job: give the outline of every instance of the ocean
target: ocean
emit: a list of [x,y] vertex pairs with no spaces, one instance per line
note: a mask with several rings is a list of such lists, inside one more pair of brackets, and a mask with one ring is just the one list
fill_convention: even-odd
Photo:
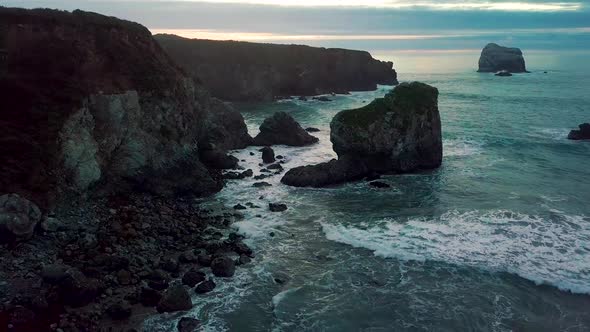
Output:
[[[383,177],[392,189],[374,189],[363,181],[325,189],[293,188],[280,184],[280,175],[263,180],[273,184],[272,188],[253,188],[254,179],[232,181],[217,195],[200,203],[213,208],[251,202],[261,207],[244,211],[245,219],[233,225],[256,251],[254,263],[239,269],[234,279],[217,279],[218,288],[214,292],[194,297],[195,308],[190,314],[202,320],[206,331],[590,331],[590,142],[567,141],[568,132],[582,122],[590,122],[590,65],[587,52],[531,52],[525,55],[530,73],[504,78],[476,72],[478,55],[474,52],[374,51],[376,58],[394,61],[400,81],[422,81],[438,88],[444,143],[444,166],[433,172]],[[388,92],[393,87],[381,86],[375,91],[336,96],[332,102],[288,100],[278,102],[235,105],[242,111],[253,137],[264,119],[277,111],[288,112],[305,127],[319,127],[320,144],[301,148],[277,146],[274,153],[285,156],[287,168],[327,161],[335,157],[329,138],[329,122],[341,110],[359,107]],[[259,174],[261,158],[256,147],[234,152],[244,166]],[[152,330],[173,331],[178,315],[156,317],[148,324]],[[284,202],[290,208],[284,213],[269,213],[268,202]]]

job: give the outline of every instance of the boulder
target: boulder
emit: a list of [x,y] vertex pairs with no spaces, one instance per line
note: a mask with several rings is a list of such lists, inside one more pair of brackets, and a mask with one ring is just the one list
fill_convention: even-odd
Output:
[[238,165],[239,160],[236,157],[228,155],[226,152],[215,148],[211,149],[200,149],[200,159],[207,167],[215,169],[235,169]]
[[183,284],[187,286],[192,288],[193,287],[206,279],[206,277],[205,273],[195,270],[191,270],[187,272],[186,272],[182,278],[182,280]]
[[283,212],[287,210],[288,208],[286,204],[278,203],[269,203],[269,210],[272,212]]
[[380,181],[374,181],[369,183],[370,186],[381,189],[391,188],[391,185],[388,184]]
[[97,296],[101,294],[104,289],[104,285],[99,280],[91,278],[87,278],[83,273],[76,269],[70,268],[66,273],[65,278],[58,283],[59,294],[63,302],[74,307],[82,307],[92,302]]
[[218,277],[232,277],[235,273],[235,261],[228,257],[222,256],[214,259],[211,263],[211,269],[213,274]]
[[213,282],[214,281],[210,279],[200,283],[196,288],[195,291],[198,294],[203,294],[208,293],[214,290],[216,286],[217,285]]
[[140,291],[139,296],[140,303],[144,305],[145,306],[152,307],[157,305],[160,301],[162,297],[162,294],[158,291],[154,289],[147,287],[142,287]]
[[573,140],[590,140],[590,123],[586,123],[579,125],[579,130],[573,130],[569,133],[568,138],[568,139]]
[[114,320],[122,320],[126,319],[130,317],[132,313],[132,309],[128,302],[124,301],[120,301],[122,302],[115,303],[108,307],[106,311],[109,316]]
[[298,167],[290,170],[281,180],[284,184],[301,187],[321,187],[361,179],[370,175],[388,173],[405,173],[438,168],[442,162],[442,141],[440,115],[438,109],[438,90],[426,84],[415,82],[401,84],[383,98],[377,99],[368,105],[359,109],[343,111],[337,114],[331,122],[331,139],[333,147],[339,158],[319,165]]
[[527,72],[522,51],[517,48],[502,47],[494,43],[490,43],[483,48],[479,62],[479,67],[478,72],[487,72],[494,73],[502,71],[506,71],[510,73],[523,73]]
[[267,164],[275,162],[275,155],[274,150],[270,147],[265,147],[261,149],[262,154],[262,158],[263,162]]
[[284,112],[276,112],[273,116],[266,119],[260,127],[260,132],[254,139],[254,145],[261,146],[279,145],[298,146],[305,146],[317,143],[319,140],[305,131],[290,115]]
[[179,320],[177,327],[178,332],[196,332],[200,326],[201,322],[197,319],[188,317],[184,317]]
[[8,194],[0,196],[0,243],[5,242],[26,240],[31,238],[33,236],[35,229],[41,218],[41,213],[38,207],[30,201],[15,194]]
[[192,301],[190,295],[183,285],[176,284],[169,287],[162,297],[156,309],[160,312],[173,312],[190,310],[192,307]]
[[305,129],[306,131],[310,133],[315,132],[320,132],[321,130],[317,128],[311,127],[309,127]]

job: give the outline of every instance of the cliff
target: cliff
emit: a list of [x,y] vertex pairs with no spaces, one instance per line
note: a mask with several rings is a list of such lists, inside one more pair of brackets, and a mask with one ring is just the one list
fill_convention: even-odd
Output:
[[375,90],[378,84],[392,85],[397,84],[397,75],[391,62],[384,62],[373,59],[368,52],[339,49],[329,49],[295,45],[279,45],[242,42],[187,39],[172,35],[155,35],[156,39],[177,63],[210,90],[215,97],[232,101],[269,101],[279,97],[302,95],[315,95],[331,93],[345,93],[349,91],[364,91]]
[[405,173],[438,168],[442,162],[442,144],[441,123],[438,108],[438,90],[426,84],[415,82],[401,84],[383,98],[377,99],[368,105],[359,109],[342,111],[335,116],[331,123],[331,139],[334,150],[338,155],[338,159],[323,164],[292,169],[282,179],[283,183],[294,186],[308,186],[319,187],[358,179],[373,174]]
[[522,73],[527,72],[525,62],[522,51],[517,48],[502,47],[494,43],[490,43],[483,48],[479,62],[479,67],[478,72],[495,72],[506,71],[512,73]]
[[[189,192],[199,195],[207,195],[221,188],[218,172],[206,168],[198,159],[199,143],[213,143],[224,148],[244,147],[250,140],[241,116],[209,96],[208,92],[193,82],[162,49],[146,28],[138,24],[83,11],[66,12],[51,10],[25,10],[0,7],[0,50],[4,49],[5,58],[0,64],[0,98],[4,106],[0,109],[0,155],[4,156],[0,168],[0,192],[18,192],[43,204],[51,203],[59,193],[86,193],[91,189],[100,187],[110,191],[132,186],[165,195]],[[214,114],[220,110],[232,114],[230,124],[224,122],[227,117]]]

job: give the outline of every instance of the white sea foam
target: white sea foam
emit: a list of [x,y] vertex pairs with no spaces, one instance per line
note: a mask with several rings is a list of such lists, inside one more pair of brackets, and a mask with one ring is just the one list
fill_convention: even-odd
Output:
[[474,155],[481,154],[483,150],[481,142],[477,142],[472,140],[464,139],[453,139],[449,140],[443,140],[443,152],[445,157],[462,157]]
[[374,251],[375,255],[405,260],[434,261],[446,262],[452,264],[473,266],[494,271],[503,271],[519,275],[538,284],[548,284],[577,293],[590,293],[590,219],[579,216],[557,215],[545,218],[506,211],[499,210],[482,213],[478,211],[464,212],[450,211],[435,219],[384,220],[376,225],[365,223],[348,226],[323,222],[322,226],[327,239]]
[[293,288],[285,290],[277,294],[272,298],[273,308],[276,309],[282,301],[286,298],[291,294],[297,292],[302,287],[295,287],[297,288]]

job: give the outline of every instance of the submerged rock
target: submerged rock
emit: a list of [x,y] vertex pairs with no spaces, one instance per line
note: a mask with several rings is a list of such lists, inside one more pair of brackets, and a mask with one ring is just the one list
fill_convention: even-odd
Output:
[[272,212],[282,212],[287,210],[288,208],[286,204],[278,203],[269,203],[269,210]]
[[374,181],[369,183],[369,185],[373,187],[383,189],[390,188],[392,187],[388,184],[383,182],[378,181]]
[[479,67],[478,72],[487,72],[494,73],[502,71],[506,71],[510,73],[522,73],[527,72],[522,51],[517,48],[502,47],[494,43],[489,43],[482,51],[479,61]]
[[319,140],[305,131],[290,115],[284,112],[276,112],[273,116],[266,119],[260,127],[260,132],[254,139],[254,145],[263,146],[277,145],[300,146],[310,145],[318,142]]
[[383,98],[377,99],[363,108],[339,112],[331,122],[331,137],[333,148],[340,158],[323,164],[293,168],[280,180],[287,185],[320,187],[359,179],[377,173],[403,173],[438,168],[442,162],[442,144],[441,125],[438,107],[438,90],[426,84],[416,82],[414,83],[403,83]]
[[568,138],[568,139],[573,140],[590,140],[590,123],[579,124],[579,130],[573,130],[569,133]]
[[274,151],[270,146],[269,148],[268,146],[261,149],[262,154],[262,158],[263,162],[267,164],[276,162],[275,161],[275,155]]
[[188,317],[184,317],[179,320],[177,327],[178,332],[196,332],[200,326],[201,322],[197,319]]

